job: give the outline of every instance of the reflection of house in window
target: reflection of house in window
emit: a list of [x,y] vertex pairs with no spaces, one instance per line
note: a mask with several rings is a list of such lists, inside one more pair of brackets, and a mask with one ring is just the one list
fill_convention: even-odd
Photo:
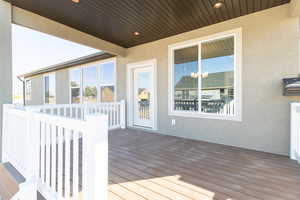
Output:
[[150,94],[148,90],[144,88],[140,88],[139,91],[139,100],[147,100],[151,97],[149,97]]
[[[202,78],[202,100],[233,100],[233,95],[234,75],[233,71],[229,71],[225,72],[221,72],[211,73],[206,76]],[[198,95],[198,79],[191,76],[183,76],[178,82],[175,86],[175,99],[186,100],[193,100],[197,99]]]
[[103,86],[105,87],[101,87],[101,102],[113,102],[114,100],[114,86]]

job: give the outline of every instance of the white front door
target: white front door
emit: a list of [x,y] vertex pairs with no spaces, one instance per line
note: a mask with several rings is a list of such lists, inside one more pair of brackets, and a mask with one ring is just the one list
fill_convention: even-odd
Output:
[[144,66],[146,67],[141,67],[133,69],[133,124],[136,126],[146,127],[153,128],[153,95],[154,97],[153,88],[153,67],[151,66]]

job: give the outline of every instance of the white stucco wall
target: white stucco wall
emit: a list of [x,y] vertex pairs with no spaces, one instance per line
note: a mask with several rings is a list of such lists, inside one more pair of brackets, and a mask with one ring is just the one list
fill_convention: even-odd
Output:
[[[152,59],[157,59],[158,65],[158,132],[165,134],[201,140],[269,152],[287,155],[289,152],[289,102],[295,99],[282,96],[282,78],[298,76],[299,70],[299,47],[298,43],[299,33],[298,18],[293,18],[288,15],[288,5],[284,5],[228,21],[167,38],[128,49],[126,58],[118,57],[118,98],[122,99],[126,97],[126,64]],[[242,122],[195,118],[191,118],[168,116],[168,45],[233,29],[242,27],[243,41],[242,82]],[[171,126],[171,119],[176,119],[176,126]]]
[[[300,98],[282,97],[282,78],[299,76],[299,23],[298,18],[289,16],[288,11],[289,5],[284,5],[210,26],[188,32],[153,42],[127,49],[126,57],[117,56],[117,100],[126,99],[126,64],[152,59],[157,59],[158,69],[157,75],[158,95],[158,133],[165,134],[246,148],[279,154],[288,155],[290,142],[289,129],[289,103]],[[242,28],[243,39],[242,84],[242,122],[197,118],[176,117],[168,115],[168,45],[237,28]],[[56,73],[57,87],[58,103],[69,103],[69,93],[66,80],[67,76],[67,70],[63,70]],[[35,77],[37,80],[32,83],[32,87],[38,89],[33,92],[33,104],[41,104],[43,92],[41,90],[39,78]],[[171,119],[176,119],[176,126],[171,125]]]

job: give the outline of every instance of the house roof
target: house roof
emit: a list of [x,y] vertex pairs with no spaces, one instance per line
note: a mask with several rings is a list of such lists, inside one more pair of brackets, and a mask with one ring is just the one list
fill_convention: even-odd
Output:
[[[202,79],[202,88],[208,89],[211,88],[223,88],[232,87],[234,83],[234,75],[233,71],[226,71],[228,72],[224,72],[210,73],[207,77],[203,78]],[[194,89],[198,88],[198,79],[194,78],[193,78],[190,76],[183,76],[178,82],[175,87],[177,91],[178,90],[189,89]]]
[[68,61],[61,63],[53,65],[43,68],[33,71],[23,74],[22,74],[17,77],[26,78],[31,77],[37,75],[51,72],[79,65],[84,64],[91,62],[105,59],[110,58],[115,56],[113,55],[108,53],[100,52],[98,53],[97,53],[82,57]]
[[[105,0],[82,0],[78,3],[74,3],[70,0],[51,0],[47,1],[35,0],[5,0],[10,2],[15,6],[24,9],[66,25],[99,38],[119,45],[125,47],[130,47],[164,38],[228,20],[253,13],[259,11],[282,5],[290,2],[290,0],[192,0],[188,1],[184,0]],[[223,2],[223,6],[219,8],[214,8],[215,2]],[[136,31],[139,32],[140,36],[134,36],[132,33]]]

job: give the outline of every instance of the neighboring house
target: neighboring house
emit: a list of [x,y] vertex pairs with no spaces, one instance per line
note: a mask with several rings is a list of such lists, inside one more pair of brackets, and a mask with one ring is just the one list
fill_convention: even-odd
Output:
[[24,74],[19,76],[19,78],[25,79],[25,104],[29,105],[56,104],[83,103],[110,102],[115,101],[116,86],[115,77],[116,60],[113,55],[101,52],[99,53],[93,54],[69,61],[44,68]]
[[[234,99],[234,75],[233,71],[228,71],[224,72],[209,73],[203,73],[201,77],[201,82],[202,82],[201,86],[202,94],[201,92],[202,107],[202,111],[206,110],[207,112],[210,108],[210,112],[215,112],[215,109],[220,111],[224,106],[224,104],[228,103]],[[175,107],[180,107],[184,104],[188,104],[188,110],[198,110],[198,76],[194,74],[189,75],[191,76],[182,76],[181,78],[175,85],[174,97],[175,101]],[[210,107],[211,104],[218,104],[217,106],[218,108],[214,108],[214,110],[211,110]]]
[[[128,48],[124,57],[106,53],[83,58],[22,75],[26,80],[26,105],[32,105],[54,103],[59,104],[108,102],[127,99],[127,126],[132,127],[145,128],[164,134],[224,144],[285,155],[289,154],[289,103],[294,99],[282,96],[282,78],[298,76],[299,54],[298,38],[299,34],[298,19],[288,16],[289,6],[283,5],[206,27],[183,33],[152,42]],[[142,96],[146,95],[144,91],[149,91],[149,99],[138,102],[141,98],[136,91],[140,91]],[[146,119],[137,119],[145,109],[145,105],[149,106]]]

